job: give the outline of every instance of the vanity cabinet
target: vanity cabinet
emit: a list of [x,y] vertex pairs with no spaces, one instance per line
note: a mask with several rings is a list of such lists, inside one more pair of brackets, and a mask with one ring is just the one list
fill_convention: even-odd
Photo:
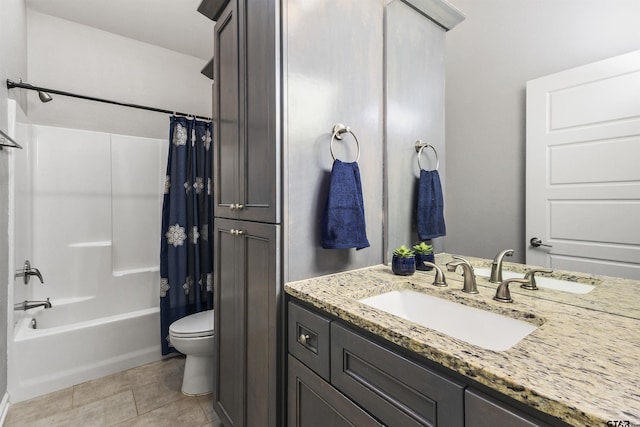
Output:
[[[288,341],[289,347],[288,414],[290,426],[303,426],[316,425],[304,415],[315,413],[321,414],[329,407],[331,412],[341,408],[340,414],[346,419],[362,416],[363,412],[374,418],[367,424],[353,424],[361,425],[416,426],[464,427],[463,410],[464,385],[449,379],[426,367],[415,363],[353,331],[344,325],[289,301]],[[296,357],[304,361],[306,368]]]
[[[292,300],[288,304],[288,426],[303,427],[320,425],[358,425],[476,427],[532,427],[567,426],[560,421],[546,421],[549,416],[533,410],[521,410],[520,403],[507,403],[510,398],[498,399],[476,389],[472,380],[453,373],[447,374],[445,368],[438,370],[389,348],[384,341],[364,336],[346,323],[316,310],[307,308]],[[348,420],[358,419],[365,415],[372,418],[365,423],[343,424]],[[338,415],[334,424],[326,421]]]
[[214,408],[227,426],[278,426],[276,404],[279,391],[277,372],[279,346],[277,317],[275,313],[279,310],[280,280],[280,263],[277,255],[280,243],[279,225],[216,218],[214,224],[215,243],[214,258],[215,284],[214,289],[215,352],[214,384]]

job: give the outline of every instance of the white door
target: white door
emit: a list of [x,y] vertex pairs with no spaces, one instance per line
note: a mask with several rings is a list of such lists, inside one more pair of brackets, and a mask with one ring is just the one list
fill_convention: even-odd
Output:
[[[527,264],[613,276],[640,279],[640,50],[631,53],[540,78],[527,82],[526,171],[526,234],[528,241],[526,260]],[[531,245],[533,237],[552,247]]]

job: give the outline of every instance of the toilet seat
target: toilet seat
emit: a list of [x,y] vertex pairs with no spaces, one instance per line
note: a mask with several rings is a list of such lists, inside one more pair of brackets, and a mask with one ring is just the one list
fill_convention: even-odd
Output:
[[207,310],[201,312],[195,313],[182,318],[174,322],[170,325],[169,332],[170,336],[178,338],[195,338],[211,336],[214,334],[214,319],[213,310]]

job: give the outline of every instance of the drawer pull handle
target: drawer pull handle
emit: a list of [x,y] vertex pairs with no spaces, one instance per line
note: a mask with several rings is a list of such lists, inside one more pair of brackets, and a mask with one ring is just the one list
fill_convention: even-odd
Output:
[[308,343],[310,338],[308,334],[301,334],[299,338],[299,342],[302,344],[307,345]]

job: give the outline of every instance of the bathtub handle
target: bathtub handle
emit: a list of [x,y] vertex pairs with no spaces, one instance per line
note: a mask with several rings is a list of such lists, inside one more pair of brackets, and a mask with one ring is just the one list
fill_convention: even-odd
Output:
[[31,267],[30,260],[25,260],[22,270],[17,270],[15,277],[23,277],[23,282],[26,286],[29,282],[31,276],[37,276],[42,284],[44,283],[42,275],[38,269]]

